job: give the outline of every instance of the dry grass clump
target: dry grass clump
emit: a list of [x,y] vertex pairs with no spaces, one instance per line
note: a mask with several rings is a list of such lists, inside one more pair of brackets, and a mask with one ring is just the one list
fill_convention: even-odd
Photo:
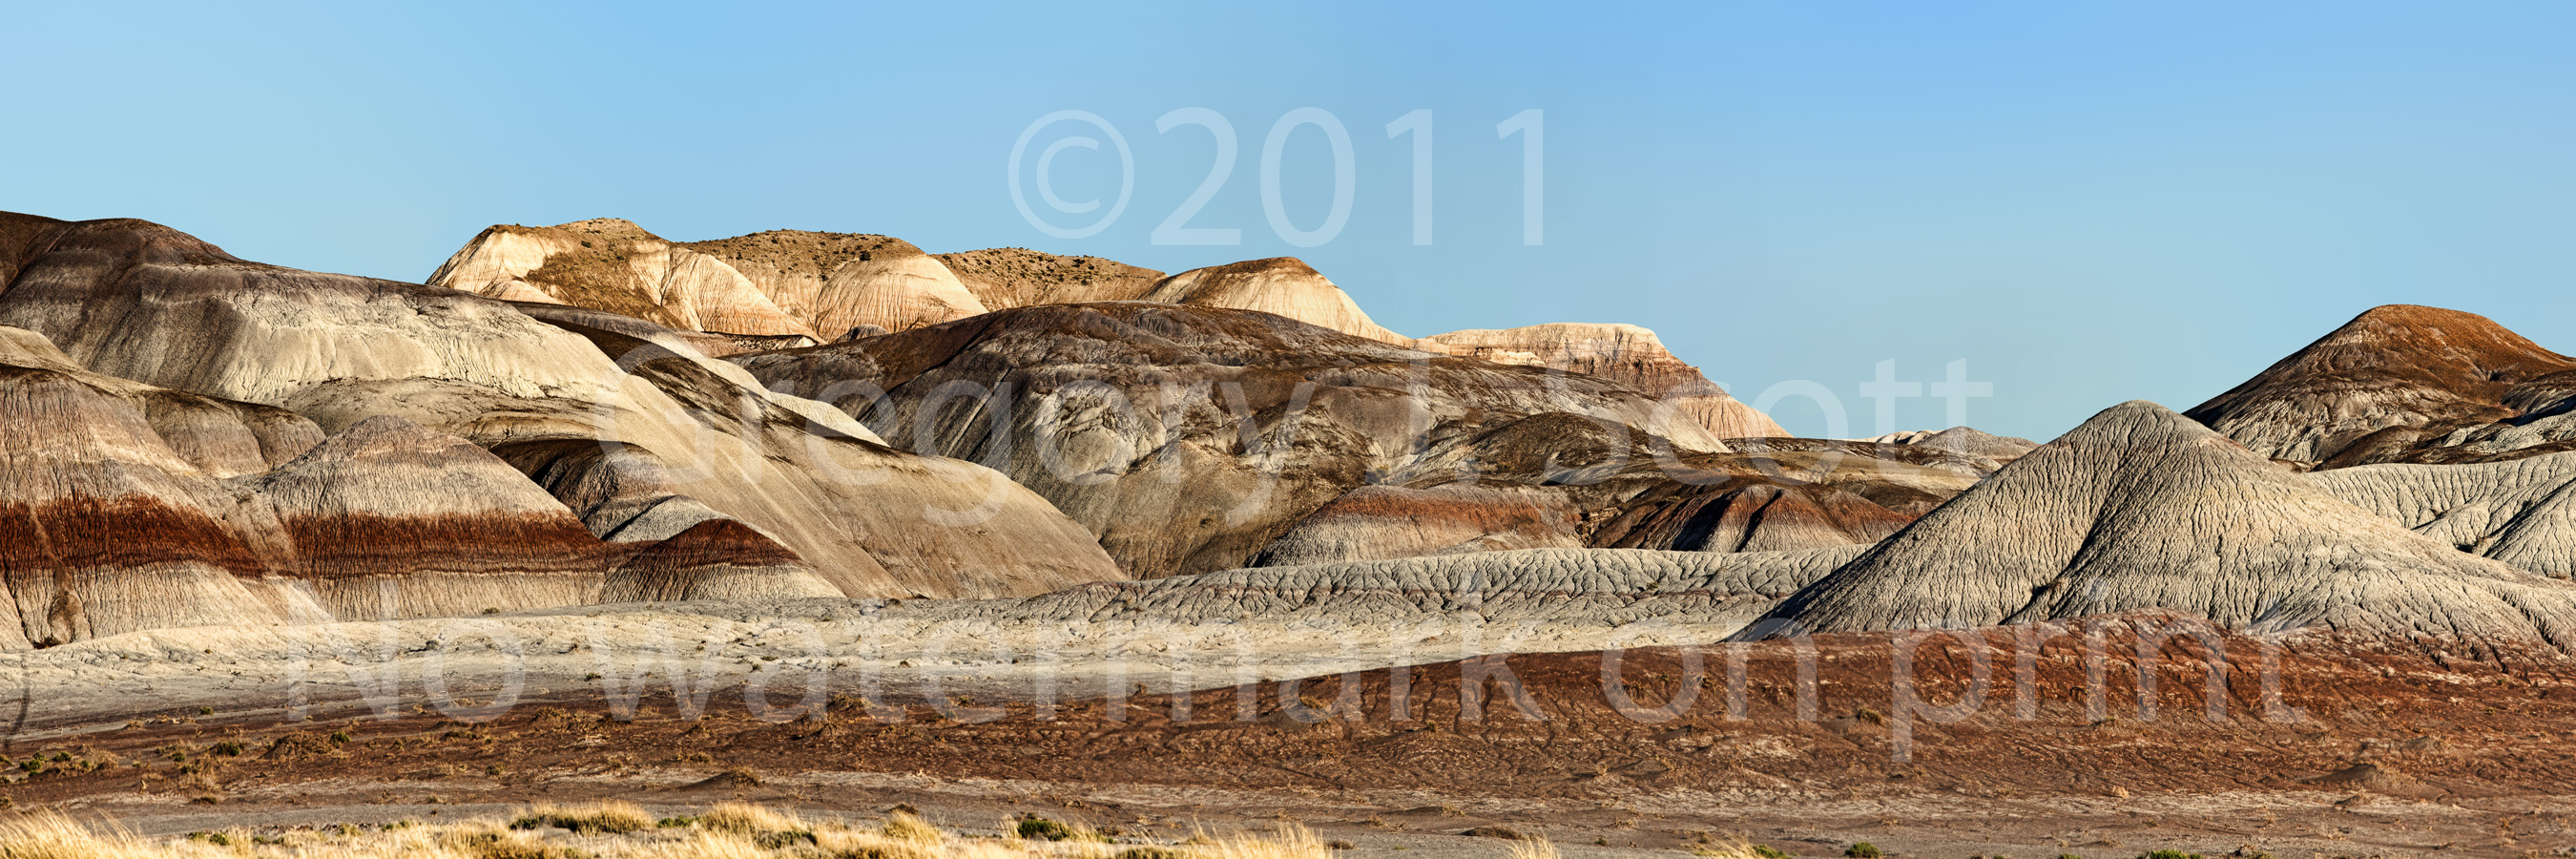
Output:
[[[1331,855],[1330,850],[1302,825],[1287,822],[1270,834],[1240,833],[1220,838],[1210,838],[1202,833],[1191,839],[1199,843],[1184,850],[1191,859],[1325,859]],[[1546,856],[1524,856],[1516,845],[1513,859],[1556,859],[1553,847],[1549,847]]]
[[[84,822],[49,810],[0,818],[0,859],[1130,859],[1327,859],[1331,852],[1306,829],[1291,823],[1273,832],[1211,837],[1201,834],[1183,845],[1113,845],[1078,826],[1062,841],[1021,837],[958,837],[900,810],[879,827],[807,822],[796,815],[747,803],[725,802],[696,817],[658,820],[632,803],[610,802],[578,806],[538,806],[503,820],[474,820],[438,825],[339,826],[262,835],[239,829],[185,836],[139,837],[111,822]],[[1552,846],[1531,853],[1525,841],[1513,859],[1558,859]]]
[[620,801],[610,801],[580,806],[564,807],[549,805],[536,806],[515,817],[508,826],[515,830],[528,830],[548,827],[569,830],[582,834],[622,834],[652,829],[656,827],[656,818],[634,803]]

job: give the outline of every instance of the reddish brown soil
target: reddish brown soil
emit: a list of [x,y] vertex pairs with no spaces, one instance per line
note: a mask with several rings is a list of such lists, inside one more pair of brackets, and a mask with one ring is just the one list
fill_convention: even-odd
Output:
[[[2183,635],[2152,649],[2152,714],[2141,712],[2134,622],[2155,630],[2162,618],[2113,623],[2100,647],[2104,700],[2094,708],[2081,635],[2047,640],[2030,660],[2031,707],[2019,707],[2017,642],[2010,630],[1923,637],[1909,666],[1932,709],[1957,703],[1983,655],[1993,684],[1975,713],[1946,724],[1897,708],[1889,678],[1899,669],[1888,635],[1820,637],[1814,718],[1798,717],[1794,648],[1773,642],[1751,652],[1741,721],[1727,715],[1727,646],[1706,649],[1697,697],[1664,722],[1622,715],[1605,694],[1603,654],[1518,655],[1314,680],[1125,700],[870,707],[853,695],[834,695],[829,718],[751,719],[739,690],[717,690],[700,720],[683,720],[667,690],[648,695],[636,720],[618,722],[599,701],[527,705],[482,725],[418,715],[383,721],[269,725],[173,711],[106,733],[10,745],[12,758],[70,756],[5,791],[19,804],[91,803],[139,792],[240,810],[382,803],[417,816],[423,803],[495,803],[615,795],[682,804],[744,793],[794,805],[865,812],[906,801],[1085,810],[1100,821],[1272,813],[1389,834],[1457,832],[1471,819],[1518,823],[1576,840],[1686,849],[1700,832],[1743,832],[1811,856],[1842,839],[1896,843],[2155,847],[2197,837],[2209,850],[2237,844],[2348,843],[2362,856],[2390,845],[2516,855],[2570,827],[2549,815],[2576,769],[2576,669],[2561,657],[2472,648],[2308,640],[2279,654],[2279,698],[2267,702],[2261,644],[2227,636],[2223,722],[2207,720],[2209,642]],[[1668,649],[1627,652],[1614,666],[1640,707],[1661,707],[1689,683],[1690,653]],[[241,745],[238,757],[208,752],[227,739]],[[89,773],[82,761],[124,761]]]

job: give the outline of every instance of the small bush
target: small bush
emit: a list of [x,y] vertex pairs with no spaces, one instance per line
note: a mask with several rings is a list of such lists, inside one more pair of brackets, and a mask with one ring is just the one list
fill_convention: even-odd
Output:
[[1753,854],[1764,859],[1795,859],[1792,855],[1784,851],[1765,845],[1756,844],[1749,848]]
[[238,741],[226,740],[213,744],[209,749],[210,753],[221,756],[236,757],[244,753],[245,749],[244,745]]
[[622,834],[656,828],[656,819],[641,808],[629,802],[613,801],[591,805],[568,807],[540,806],[527,810],[509,822],[509,828],[515,830],[529,830],[549,827],[568,830],[581,834]]
[[1062,823],[1042,818],[1032,818],[1018,822],[1015,832],[1021,839],[1040,839],[1048,841],[1063,841],[1072,837],[1073,831]]
[[1847,848],[1844,855],[1853,859],[1880,859],[1884,855],[1880,848],[1870,842],[1860,842],[1852,845]]

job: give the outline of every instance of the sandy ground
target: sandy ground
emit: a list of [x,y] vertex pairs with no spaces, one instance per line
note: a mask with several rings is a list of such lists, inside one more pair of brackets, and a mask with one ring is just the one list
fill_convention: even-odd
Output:
[[[403,693],[381,711],[348,693],[347,664],[312,659],[307,720],[289,721],[278,630],[193,630],[88,642],[31,654],[18,665],[25,723],[0,751],[39,764],[0,785],[16,806],[108,815],[146,833],[498,815],[522,803],[621,797],[675,814],[742,797],[827,816],[871,819],[903,803],[948,826],[988,829],[1019,813],[1087,823],[1145,841],[1296,819],[1365,853],[1504,856],[1507,841],[1459,833],[1491,825],[1552,838],[1574,855],[1687,854],[1706,841],[1748,840],[1804,856],[1832,856],[1863,840],[1901,856],[2126,857],[2157,849],[2292,856],[2534,856],[2576,847],[2576,674],[2563,660],[2313,641],[2281,656],[2278,701],[2268,701],[2244,659],[2224,665],[2227,719],[2204,719],[2206,653],[2189,638],[2147,650],[2158,684],[2144,689],[2115,629],[2104,713],[2088,699],[2086,655],[2060,646],[2033,654],[2033,709],[2017,715],[2003,691],[1960,720],[1909,720],[1892,697],[1886,637],[1820,638],[1816,703],[1804,715],[1788,685],[1794,652],[1754,649],[1741,713],[1713,693],[1681,706],[1691,661],[1675,649],[1626,651],[1618,665],[1628,705],[1677,709],[1660,721],[1618,711],[1600,654],[1555,652],[1382,670],[1393,651],[1347,648],[1349,632],[1278,624],[1138,638],[1132,630],[1069,637],[1005,623],[948,630],[986,649],[940,646],[934,628],[959,621],[961,607],[914,603],[838,628],[848,603],[806,610],[626,611],[499,618],[519,639],[515,650],[461,635],[445,621],[392,625],[396,643],[403,678]],[[1959,699],[1974,647],[1948,636],[1919,650],[1921,708]],[[601,693],[600,665],[625,673],[665,633],[664,669],[629,700]],[[1511,631],[1457,627],[1442,634],[1476,643],[1408,642],[1408,663],[1484,651]],[[1605,630],[1522,631],[1517,644],[1581,645]],[[829,683],[806,710],[802,674],[819,665]],[[515,703],[493,699],[514,663],[522,680]],[[1988,661],[2011,670],[2010,638],[1997,632]],[[338,632],[373,635],[386,627],[353,623]]]

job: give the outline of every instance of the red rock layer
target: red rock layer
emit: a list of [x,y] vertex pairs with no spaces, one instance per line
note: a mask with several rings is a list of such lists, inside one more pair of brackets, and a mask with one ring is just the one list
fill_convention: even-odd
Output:
[[779,567],[804,568],[802,557],[738,521],[719,519],[702,522],[671,538],[651,546],[618,566],[603,588],[600,602],[683,600],[697,597],[711,577],[731,568]]
[[1357,487],[1302,520],[1263,551],[1253,566],[1279,566],[1359,560],[1375,560],[1474,551],[1582,546],[1574,531],[1578,514],[1572,502],[1559,494],[1533,490],[1456,487],[1414,489],[1386,486]]
[[1664,484],[1642,495],[1593,532],[1591,546],[1606,548],[1637,548],[1729,552],[1792,550],[1844,544],[1875,542],[1905,527],[1914,517],[1889,509],[1843,488],[1821,484],[1787,485],[1736,477],[1714,485]]

